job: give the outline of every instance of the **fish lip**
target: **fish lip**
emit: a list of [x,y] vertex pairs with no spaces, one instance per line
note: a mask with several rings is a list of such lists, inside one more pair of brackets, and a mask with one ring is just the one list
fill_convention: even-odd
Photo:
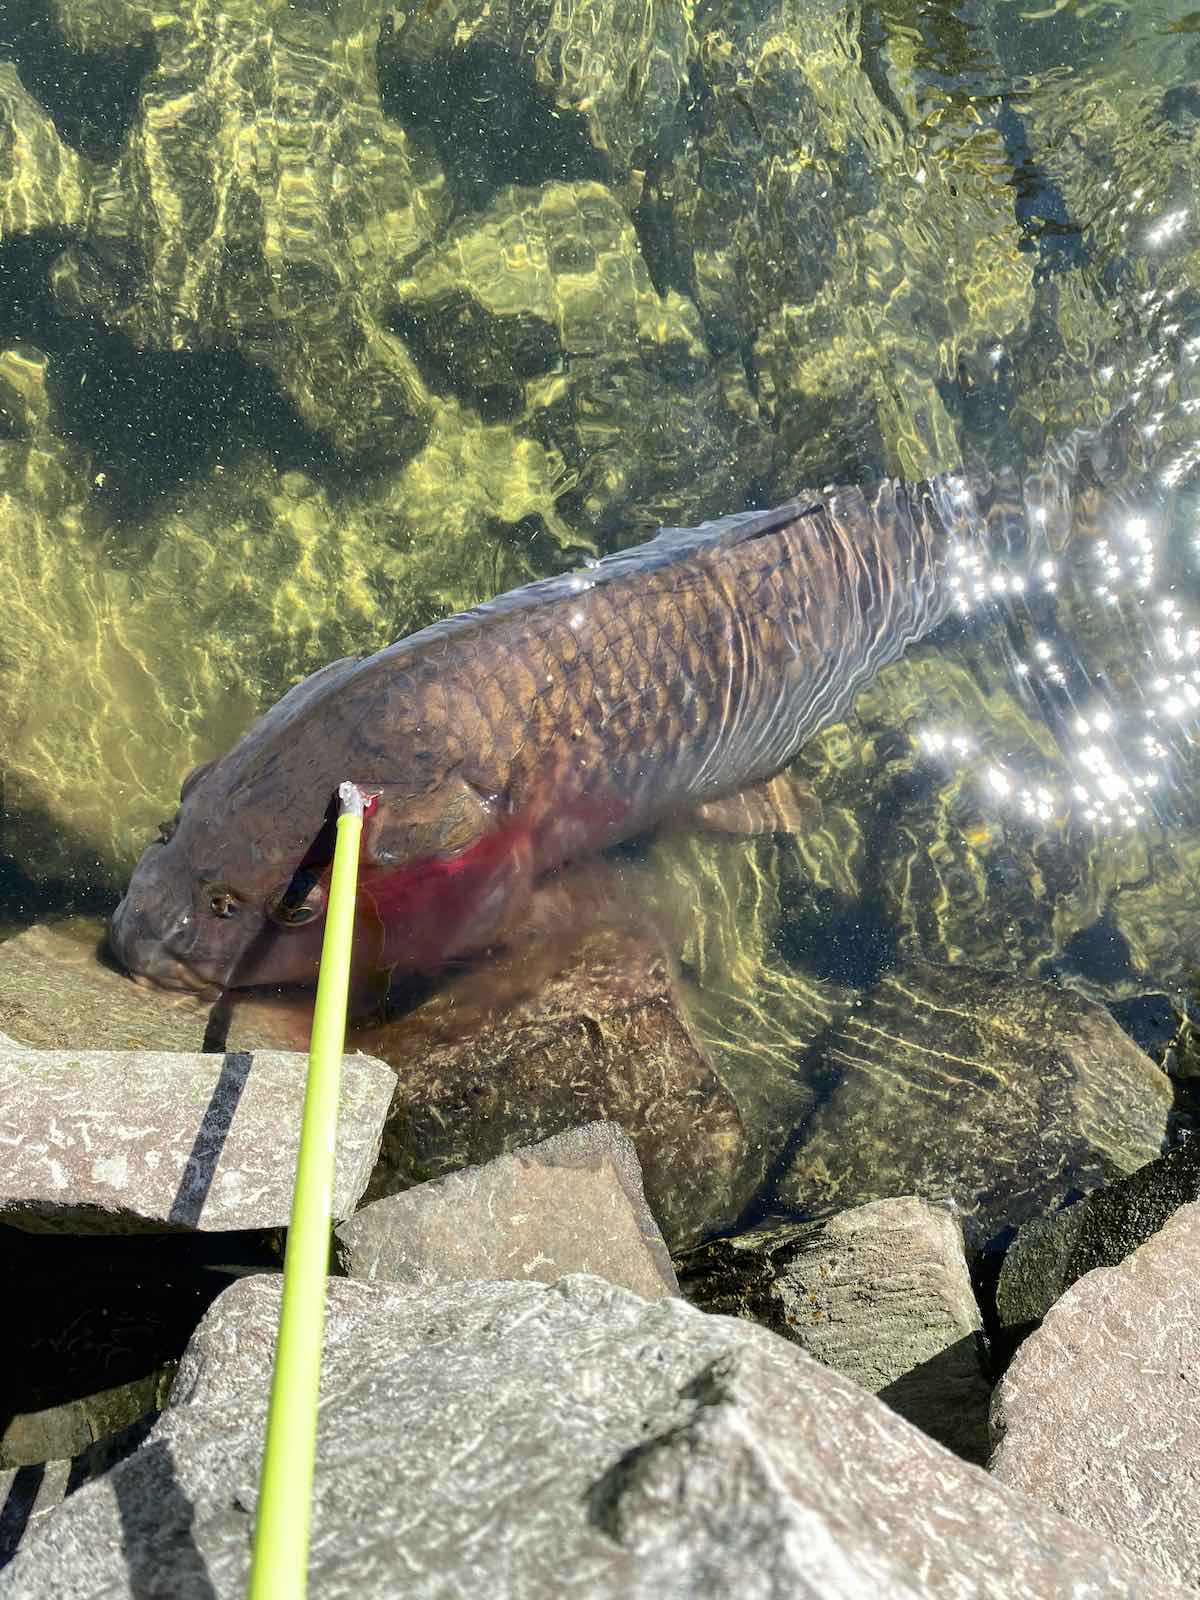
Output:
[[224,991],[223,986],[192,973],[183,964],[178,964],[169,974],[155,975],[142,971],[136,972],[126,966],[126,974],[133,983],[143,990],[162,992],[185,993],[201,998],[218,998]]

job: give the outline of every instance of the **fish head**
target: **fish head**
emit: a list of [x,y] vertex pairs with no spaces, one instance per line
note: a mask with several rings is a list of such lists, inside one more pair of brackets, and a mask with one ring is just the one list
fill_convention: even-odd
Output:
[[224,761],[200,767],[184,781],[176,817],[160,826],[158,839],[144,851],[109,925],[109,948],[134,978],[162,988],[207,993],[254,983],[315,981],[323,929],[325,886],[318,875],[298,893],[306,875],[297,870],[321,832],[330,793],[290,798],[287,820],[240,795],[223,771]]
[[334,738],[297,738],[295,725],[272,734],[270,713],[229,755],[194,771],[182,785],[179,810],[141,857],[109,926],[109,943],[117,959],[134,977],[161,987],[203,992],[270,984],[314,984],[321,956],[336,825],[331,799],[347,777],[376,798],[363,826],[355,939],[356,970],[433,970],[466,947],[479,948],[501,922],[528,859],[528,833],[504,827],[500,799],[463,775],[460,753],[451,740],[399,741],[399,752],[356,772],[364,741],[352,738],[355,757]]

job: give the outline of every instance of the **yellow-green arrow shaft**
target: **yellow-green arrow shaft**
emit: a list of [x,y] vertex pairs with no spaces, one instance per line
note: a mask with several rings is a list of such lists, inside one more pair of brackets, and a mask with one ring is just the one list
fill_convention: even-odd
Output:
[[249,1600],[302,1600],[306,1593],[313,1475],[315,1459],[320,1372],[331,1223],[341,1065],[344,1050],[359,851],[363,819],[363,798],[352,785],[343,783],[315,1007],[295,1188],[287,1243],[279,1329],[256,1516]]

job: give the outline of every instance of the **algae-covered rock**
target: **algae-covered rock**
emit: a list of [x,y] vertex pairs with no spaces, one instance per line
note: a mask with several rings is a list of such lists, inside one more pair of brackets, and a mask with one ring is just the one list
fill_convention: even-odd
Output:
[[427,162],[413,162],[404,132],[381,113],[374,64],[375,26],[345,10],[332,20],[315,11],[280,8],[269,18],[256,10],[211,12],[195,25],[173,20],[152,30],[157,65],[142,82],[138,114],[116,169],[95,188],[85,247],[64,252],[53,274],[57,304],[66,315],[98,316],[143,350],[234,350],[270,369],[304,421],[348,454],[402,458],[418,447],[425,430],[425,399],[412,359],[381,319],[382,301],[395,272],[431,237],[441,210],[439,172]]
[[987,1413],[990,1390],[982,1371],[978,1334],[983,1326],[970,1282],[959,1221],[945,1210],[907,1196],[874,1202],[813,1224],[772,1222],[685,1253],[677,1262],[683,1296],[709,1313],[746,1317],[797,1343],[818,1360],[879,1395],[907,1419],[967,1459],[985,1462],[988,1452]]
[[[181,991],[158,990],[136,984],[103,957],[104,925],[92,919],[77,919],[66,925],[36,925],[0,943],[0,1046],[9,1043],[51,1050],[75,1049],[201,1051],[214,1028],[214,1003]],[[311,1005],[292,1007],[245,995],[224,1004],[228,1014],[221,1022],[221,1042],[234,1050],[307,1048]]]
[[92,1446],[162,1408],[174,1373],[174,1363],[138,1379],[40,1410],[19,1413],[8,1421],[0,1437],[0,1469],[28,1466],[81,1454]]
[[[690,9],[667,5],[632,11],[615,0],[600,0],[586,7],[544,7],[527,0],[442,0],[395,13],[381,38],[380,60],[396,114],[447,149],[455,140],[467,147],[458,177],[465,197],[476,191],[489,163],[550,171],[572,160],[583,164],[583,146],[606,154],[620,174],[645,156],[665,130],[681,126],[689,65],[696,49]],[[472,99],[483,103],[483,115],[471,108]]]
[[811,1117],[776,1191],[779,1202],[817,1214],[900,1193],[951,1201],[961,1215],[968,1242],[979,1245],[1074,1194],[1132,1170],[1160,1153],[1171,1103],[1170,1081],[1120,1029],[1106,1010],[1081,997],[1037,982],[965,968],[912,965],[886,975],[874,992],[821,1044],[826,1066],[836,1077],[832,1092]]
[[637,896],[654,917],[680,962],[679,997],[689,1023],[737,1108],[746,1136],[746,1174],[756,1191],[773,1168],[796,1128],[813,1108],[818,1096],[809,1055],[814,1043],[852,1007],[856,992],[849,986],[792,965],[780,953],[778,942],[788,911],[787,849],[773,836],[750,838],[722,837],[691,827],[668,831],[650,844],[644,867],[636,874]]
[[996,1312],[1003,1326],[1018,1329],[1040,1320],[1071,1285],[1096,1268],[1117,1265],[1167,1223],[1177,1210],[1200,1199],[1200,1142],[1194,1137],[1120,1180],[1108,1184],[1061,1211],[1025,1223],[1006,1252],[996,1291]]
[[461,221],[397,283],[395,323],[410,341],[431,388],[463,397],[486,411],[499,407],[522,417],[526,428],[563,462],[562,504],[582,529],[600,529],[612,541],[626,544],[658,523],[698,521],[727,502],[732,482],[749,464],[737,461],[745,430],[726,403],[694,303],[672,289],[660,295],[650,276],[628,213],[608,187],[593,180],[528,189],[507,186],[494,195],[486,209]]
[[14,63],[7,61],[0,62],[0,246],[15,238],[42,230],[57,230],[78,227],[85,216],[87,193],[80,157],[62,141],[51,118],[23,86]]

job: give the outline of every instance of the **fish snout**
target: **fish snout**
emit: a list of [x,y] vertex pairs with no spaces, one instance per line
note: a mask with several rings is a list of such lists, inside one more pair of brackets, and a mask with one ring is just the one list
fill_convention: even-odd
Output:
[[142,985],[202,994],[216,992],[221,986],[216,980],[195,971],[180,948],[180,934],[186,937],[192,922],[191,912],[184,912],[173,920],[174,926],[165,930],[132,885],[110,918],[108,933],[109,949],[134,981]]

